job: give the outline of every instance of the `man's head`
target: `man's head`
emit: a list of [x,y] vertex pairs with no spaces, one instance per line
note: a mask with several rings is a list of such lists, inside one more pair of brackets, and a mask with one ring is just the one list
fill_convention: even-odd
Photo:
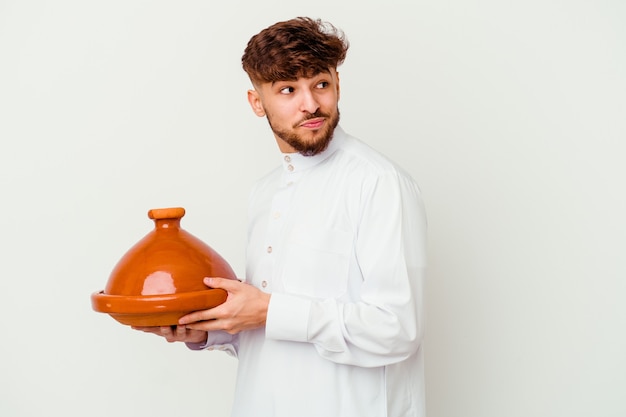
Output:
[[339,98],[339,80],[336,68],[343,63],[349,45],[342,32],[330,24],[308,18],[297,18],[287,21],[277,23],[265,29],[250,39],[242,58],[243,67],[249,76],[255,89],[248,92],[248,99],[254,112],[259,116],[266,116],[282,151],[287,152],[299,152],[305,155],[313,155],[323,151],[331,140],[335,128],[339,120],[338,102]]

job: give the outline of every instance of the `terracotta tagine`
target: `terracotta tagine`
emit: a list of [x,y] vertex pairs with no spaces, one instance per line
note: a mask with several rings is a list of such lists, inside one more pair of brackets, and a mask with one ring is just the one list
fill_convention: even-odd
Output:
[[154,220],[155,228],[126,252],[111,272],[105,290],[91,294],[92,308],[98,312],[107,313],[122,324],[136,326],[165,326],[177,324],[179,318],[190,312],[214,307],[224,302],[227,294],[224,290],[208,288],[203,282],[203,277],[218,277],[236,279],[236,275],[230,266],[221,256],[205,243],[180,227],[180,220],[185,214],[185,208],[173,208],[153,209],[148,212],[148,217]]

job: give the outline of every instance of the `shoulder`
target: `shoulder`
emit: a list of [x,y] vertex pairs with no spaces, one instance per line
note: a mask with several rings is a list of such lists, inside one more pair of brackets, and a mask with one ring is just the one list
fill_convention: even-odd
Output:
[[338,149],[336,157],[341,165],[347,170],[354,173],[363,178],[393,177],[403,181],[414,182],[410,174],[391,159],[362,140],[358,138],[348,134],[343,131],[339,131],[338,139],[339,139]]

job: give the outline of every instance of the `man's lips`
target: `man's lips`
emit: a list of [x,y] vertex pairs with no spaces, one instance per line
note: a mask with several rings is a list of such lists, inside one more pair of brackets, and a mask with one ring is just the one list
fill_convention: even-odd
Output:
[[300,127],[302,127],[310,129],[317,129],[321,127],[324,123],[325,119],[323,118],[316,118],[314,119],[310,119],[300,124]]

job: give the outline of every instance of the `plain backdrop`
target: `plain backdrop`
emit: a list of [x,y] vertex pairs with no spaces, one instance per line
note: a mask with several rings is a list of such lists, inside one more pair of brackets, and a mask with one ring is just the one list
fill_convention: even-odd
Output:
[[182,205],[187,211],[182,226],[215,248],[243,276],[247,194],[253,182],[280,162],[266,121],[253,115],[246,101],[247,79],[239,64],[247,39],[271,23],[301,15],[323,18],[344,29],[352,45],[340,74],[342,126],[404,166],[421,185],[428,212],[430,270],[426,288],[426,357],[428,417],[623,417],[626,413],[626,121],[626,3],[620,0],[568,1],[428,0],[342,1],[144,1],[0,0],[0,415],[4,417],[76,416],[198,416],[227,417],[231,406],[237,361],[219,352],[197,352],[130,329],[91,309],[90,294],[103,288],[113,266],[128,248],[152,229],[148,209]]

